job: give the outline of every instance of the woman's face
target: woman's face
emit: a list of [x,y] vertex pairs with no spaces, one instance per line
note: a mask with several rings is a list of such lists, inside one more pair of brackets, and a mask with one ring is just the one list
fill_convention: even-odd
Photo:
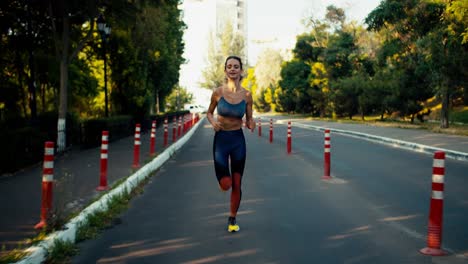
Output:
[[229,59],[226,63],[225,72],[227,77],[231,79],[239,79],[242,72],[241,66],[239,61],[233,58],[231,59]]

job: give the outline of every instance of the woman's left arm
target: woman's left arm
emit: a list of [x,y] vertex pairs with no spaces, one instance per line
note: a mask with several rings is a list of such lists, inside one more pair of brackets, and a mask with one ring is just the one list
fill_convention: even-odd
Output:
[[253,114],[253,99],[250,91],[247,91],[246,94],[246,126],[250,129],[252,130],[255,129],[255,121],[254,121],[252,116]]

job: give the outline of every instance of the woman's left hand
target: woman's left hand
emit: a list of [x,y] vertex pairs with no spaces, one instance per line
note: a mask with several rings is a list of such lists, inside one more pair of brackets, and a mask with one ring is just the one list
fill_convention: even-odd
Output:
[[246,125],[249,129],[254,130],[256,126],[256,124],[254,120],[250,119],[246,124]]

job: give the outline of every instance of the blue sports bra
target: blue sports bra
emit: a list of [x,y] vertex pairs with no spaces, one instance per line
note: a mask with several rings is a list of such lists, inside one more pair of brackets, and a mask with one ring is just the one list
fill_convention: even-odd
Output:
[[232,104],[226,101],[222,95],[221,97],[218,101],[217,108],[217,113],[222,116],[229,117],[241,118],[244,116],[246,108],[246,101],[244,100],[236,104]]

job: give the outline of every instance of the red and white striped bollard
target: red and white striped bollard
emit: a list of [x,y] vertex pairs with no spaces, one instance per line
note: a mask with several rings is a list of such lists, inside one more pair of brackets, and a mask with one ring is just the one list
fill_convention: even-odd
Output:
[[107,177],[108,154],[108,144],[109,132],[107,131],[102,131],[102,135],[100,157],[100,183],[98,187],[97,188],[98,191],[102,191],[107,189],[108,188]]
[[140,134],[141,128],[140,124],[136,124],[135,130],[134,143],[134,157],[133,161],[132,168],[136,168],[140,167],[139,161],[140,151],[140,147],[141,143]]
[[168,120],[167,116],[164,120],[164,146],[165,148],[168,144]]
[[182,120],[182,116],[179,116],[178,121],[178,137],[182,136],[181,135]]
[[446,255],[445,251],[441,249],[442,233],[443,205],[444,180],[445,170],[445,152],[441,151],[436,151],[434,154],[433,162],[432,185],[432,189],[430,205],[429,219],[428,230],[427,242],[427,246],[419,251],[423,254],[435,256],[441,256]]
[[324,132],[325,139],[324,140],[324,176],[321,178],[325,179],[329,179],[331,178],[330,174],[331,162],[331,151],[330,153],[331,145],[330,130],[328,129],[327,128]]
[[150,148],[149,155],[151,156],[155,156],[155,150],[156,132],[156,121],[152,121],[151,135],[150,138]]
[[43,164],[42,187],[42,194],[41,209],[40,222],[33,227],[36,229],[40,229],[48,225],[46,223],[48,215],[52,209],[53,193],[54,169],[54,142],[48,141],[45,144],[45,148]]
[[273,141],[273,119],[270,119],[270,128],[269,133],[270,131],[269,136],[269,142],[272,143]]
[[262,118],[258,118],[258,136],[261,137],[262,135],[261,119]]
[[287,153],[290,154],[291,154],[292,145],[291,130],[291,121],[288,121],[287,136]]
[[175,115],[173,118],[173,122],[172,137],[172,142],[174,143],[176,141],[177,131],[177,118]]

